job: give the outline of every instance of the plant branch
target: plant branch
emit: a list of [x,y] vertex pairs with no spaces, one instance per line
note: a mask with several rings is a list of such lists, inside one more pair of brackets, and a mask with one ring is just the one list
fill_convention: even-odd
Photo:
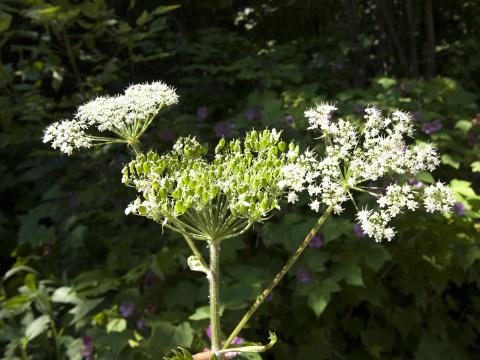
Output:
[[333,209],[333,206],[329,206],[322,215],[292,256],[290,258],[280,271],[274,278],[268,287],[259,295],[254,303],[237,325],[228,338],[223,347],[223,349],[227,349],[233,340],[240,332],[258,308],[291,268],[302,254],[309,244],[311,240],[317,233],[326,220],[330,215]]

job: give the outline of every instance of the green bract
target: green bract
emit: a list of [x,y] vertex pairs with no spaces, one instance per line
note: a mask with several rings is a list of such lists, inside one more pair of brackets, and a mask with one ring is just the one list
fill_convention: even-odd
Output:
[[260,132],[254,130],[246,134],[244,141],[234,140],[229,142],[221,139],[216,147],[213,159],[207,157],[208,148],[200,143],[194,138],[180,138],[169,153],[161,155],[153,151],[140,155],[123,169],[123,183],[136,188],[141,194],[126,210],[127,214],[131,212],[150,218],[182,233],[188,233],[193,239],[217,241],[236,236],[248,229],[253,223],[265,220],[273,209],[279,208],[279,202],[288,189],[280,186],[285,176],[282,170],[285,166],[297,162],[299,158],[299,147],[292,143],[288,145],[281,140],[280,133],[273,129]]

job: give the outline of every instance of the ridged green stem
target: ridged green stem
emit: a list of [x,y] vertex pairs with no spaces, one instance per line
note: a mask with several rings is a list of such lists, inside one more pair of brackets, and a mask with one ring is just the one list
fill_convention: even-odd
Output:
[[258,308],[264,301],[265,299],[278,284],[298,259],[307,247],[312,239],[317,233],[331,213],[334,207],[329,206],[322,215],[292,256],[290,258],[280,271],[274,278],[268,287],[258,296],[256,300],[232,332],[223,346],[223,349],[227,349],[233,340],[241,331]]
[[209,284],[210,306],[211,335],[211,349],[217,356],[221,360],[221,355],[217,354],[221,348],[221,337],[220,314],[219,284],[219,267],[220,245],[214,241],[210,241],[209,248],[210,246],[210,257]]

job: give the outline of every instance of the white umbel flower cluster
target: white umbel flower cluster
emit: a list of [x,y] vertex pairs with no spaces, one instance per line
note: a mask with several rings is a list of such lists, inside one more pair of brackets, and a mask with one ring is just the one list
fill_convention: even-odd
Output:
[[[372,107],[366,109],[363,121],[358,122],[348,119],[333,119],[333,112],[338,109],[332,104],[321,104],[304,112],[311,130],[319,129],[322,133],[324,157],[320,157],[311,151],[305,153],[298,163],[282,170],[289,175],[283,186],[293,189],[287,198],[292,203],[298,199],[297,193],[307,189],[311,199],[309,208],[318,212],[324,205],[332,206],[335,213],[342,213],[344,202],[351,200],[356,204],[354,196],[357,192],[369,194],[376,199],[378,210],[365,209],[358,212],[358,219],[364,231],[378,241],[384,238],[388,240],[394,238],[395,230],[388,225],[393,218],[406,210],[414,211],[423,203],[427,212],[448,212],[453,204],[453,199],[450,190],[442,184],[438,183],[422,190],[407,184],[403,185],[391,182],[393,177],[414,177],[419,171],[433,171],[439,163],[437,151],[433,145],[426,143],[411,145],[408,141],[412,137],[414,128],[410,114],[395,110],[390,116],[384,116],[379,109]],[[389,186],[385,187],[372,187],[373,181],[384,180],[388,177]]]
[[84,132],[87,127],[83,122],[78,122],[74,120],[63,120],[52,124],[45,129],[43,140],[44,143],[50,142],[53,149],[58,149],[64,153],[71,155],[74,149],[89,148],[92,146],[92,139]]
[[[108,96],[99,97],[79,107],[73,120],[64,120],[50,125],[45,131],[43,141],[45,143],[51,142],[53,148],[57,148],[69,155],[76,149],[90,147],[95,145],[118,142],[133,144],[141,137],[156,116],[161,110],[178,102],[178,97],[174,89],[162,82],[157,82],[130,85],[122,95]],[[90,135],[85,132],[90,128],[94,128],[100,133],[108,131],[114,136],[107,137]]]

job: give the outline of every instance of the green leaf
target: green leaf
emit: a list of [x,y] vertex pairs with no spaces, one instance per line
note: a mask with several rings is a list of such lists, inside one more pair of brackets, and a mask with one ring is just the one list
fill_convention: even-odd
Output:
[[42,315],[27,325],[25,332],[25,335],[28,341],[32,340],[44,332],[46,332],[51,319],[49,315]]
[[56,289],[52,295],[50,299],[54,302],[65,303],[73,304],[77,304],[80,300],[73,289],[69,287],[61,287],[57,289]]
[[180,3],[175,5],[161,6],[159,6],[152,11],[152,14],[156,15],[160,15],[177,9],[181,7]]
[[471,187],[471,183],[467,181],[455,179],[451,181],[450,186],[451,190],[456,194],[460,195],[461,196],[468,200],[469,199],[479,199],[479,197]]
[[121,318],[115,318],[108,321],[106,328],[107,333],[114,332],[121,332],[125,330],[127,326],[127,323],[125,319]]
[[472,122],[467,120],[460,120],[455,124],[455,128],[459,129],[462,133],[467,134],[469,130],[470,130],[472,126]]
[[391,88],[393,86],[398,82],[395,79],[383,77],[381,78],[379,78],[375,81],[379,84],[385,89]]
[[185,349],[181,348],[178,349],[180,350],[172,350],[173,356],[162,358],[165,360],[193,360],[193,358],[191,354]]
[[338,285],[334,280],[329,278],[323,281],[319,287],[315,287],[311,292],[308,299],[308,303],[311,308],[315,313],[318,317],[322,313],[328,304],[330,300],[330,296],[332,293],[340,291],[342,289]]
[[143,25],[148,21],[150,17],[149,13],[145,10],[144,10],[141,15],[137,18],[136,23],[138,26],[142,26]]
[[470,166],[472,170],[472,172],[480,172],[480,161],[476,161],[472,163],[471,162]]
[[460,160],[456,160],[453,156],[447,154],[444,154],[441,156],[441,160],[443,164],[448,165],[458,170],[460,167]]
[[145,343],[148,348],[151,349],[152,353],[166,353],[173,348],[182,347],[188,348],[191,346],[193,339],[193,330],[188,322],[184,322],[176,326],[170,323],[163,321],[153,321],[148,323],[152,328],[152,335]]
[[[210,315],[210,310],[208,305],[197,308],[196,311],[191,315],[190,315],[188,319],[191,320],[195,321],[209,319]],[[225,308],[225,307],[222,303],[220,306],[220,315],[222,315]]]
[[4,12],[0,12],[0,33],[5,31],[9,29],[12,20],[12,16]]
[[194,283],[186,281],[181,281],[176,287],[168,289],[168,291],[165,291],[164,296],[165,302],[168,307],[171,308],[175,306],[183,305],[189,309],[193,309],[194,300],[198,291],[198,287]]

